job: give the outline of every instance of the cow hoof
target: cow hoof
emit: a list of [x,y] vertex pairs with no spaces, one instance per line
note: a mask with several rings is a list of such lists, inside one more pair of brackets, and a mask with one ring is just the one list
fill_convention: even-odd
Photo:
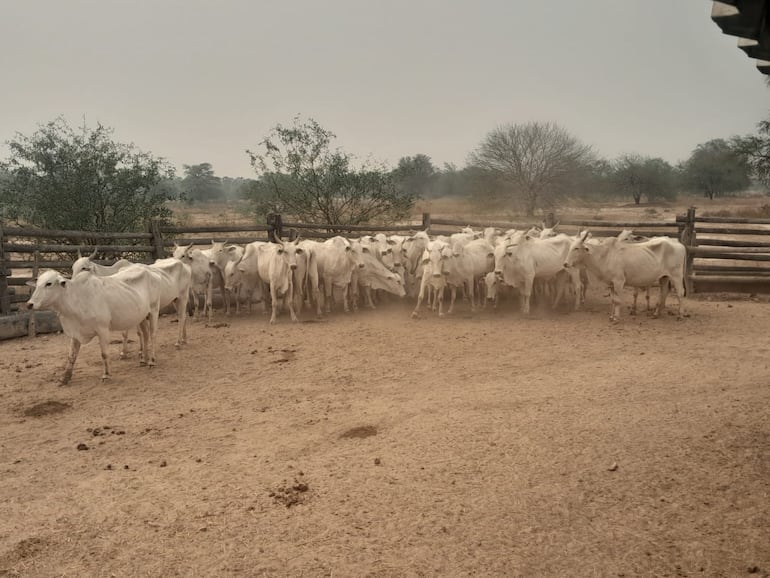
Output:
[[416,312],[412,312],[411,314],[411,318],[414,319],[418,318],[418,313]]
[[439,318],[443,318],[447,315],[443,313],[439,313],[438,316]]

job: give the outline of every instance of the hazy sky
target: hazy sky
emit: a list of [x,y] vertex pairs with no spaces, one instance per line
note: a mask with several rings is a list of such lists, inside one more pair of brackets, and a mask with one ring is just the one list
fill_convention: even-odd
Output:
[[770,114],[770,90],[754,65],[710,19],[711,2],[702,0],[610,0],[519,2],[511,0],[331,0],[270,2],[255,0],[11,0],[4,2],[0,22],[0,61],[2,68],[0,143],[17,133],[30,134],[40,124],[62,115],[72,124],[100,122],[115,129],[115,138],[168,159],[176,165],[210,162],[219,176],[254,176],[244,149],[255,146],[276,123],[288,124],[296,114],[311,117],[338,136],[334,143],[350,153],[395,164],[402,155],[428,154],[439,167],[446,161],[461,167],[488,131],[503,123],[555,121],[607,158],[630,152],[678,161],[687,158],[694,146],[709,139],[753,132],[757,122]]

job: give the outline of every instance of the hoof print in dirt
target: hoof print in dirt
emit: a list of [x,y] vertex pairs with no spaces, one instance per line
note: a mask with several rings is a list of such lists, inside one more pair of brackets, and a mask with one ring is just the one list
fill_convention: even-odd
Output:
[[76,448],[78,451],[82,451],[89,450],[89,446],[87,444],[83,443],[79,443],[76,447]]
[[269,496],[273,498],[275,501],[284,505],[288,508],[305,502],[305,494],[309,491],[309,486],[307,483],[299,481],[295,477],[293,485],[284,484],[284,485],[269,493]]
[[38,417],[60,413],[72,407],[70,403],[66,403],[50,400],[33,405],[23,411],[24,416],[31,417]]
[[377,435],[378,431],[376,427],[367,425],[368,426],[359,426],[348,430],[342,433],[339,437],[348,439],[355,438],[365,438]]

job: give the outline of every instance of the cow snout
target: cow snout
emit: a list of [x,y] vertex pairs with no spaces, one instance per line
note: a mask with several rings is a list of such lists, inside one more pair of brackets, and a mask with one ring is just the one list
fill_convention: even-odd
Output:
[[434,273],[432,276],[435,278],[440,278],[441,276],[441,274],[439,273]]
[[364,264],[362,263],[361,263],[357,266],[360,268],[364,268]]
[[32,310],[34,308],[34,304],[32,302],[28,302],[26,303],[26,307],[28,310]]
[[291,270],[295,270],[297,269],[297,265],[295,264],[291,264],[290,267]]
[[495,270],[495,276],[498,278],[502,278],[503,274],[502,270]]
[[569,264],[566,262],[564,262],[563,266],[565,269],[569,268]]

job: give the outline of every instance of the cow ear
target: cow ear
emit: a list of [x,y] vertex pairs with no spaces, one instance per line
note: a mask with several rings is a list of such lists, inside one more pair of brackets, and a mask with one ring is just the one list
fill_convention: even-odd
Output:
[[387,244],[391,245],[395,245],[397,244],[396,241],[389,239],[386,240]]
[[237,251],[237,247],[236,245],[232,245],[227,248],[227,250],[230,252],[235,252]]
[[346,251],[350,251],[352,250],[351,246],[347,245],[345,248]]
[[25,285],[31,287],[36,287],[36,282],[33,280],[29,280],[27,281],[26,281]]
[[370,252],[368,247],[364,246],[363,245],[362,250],[364,253],[368,253]]

